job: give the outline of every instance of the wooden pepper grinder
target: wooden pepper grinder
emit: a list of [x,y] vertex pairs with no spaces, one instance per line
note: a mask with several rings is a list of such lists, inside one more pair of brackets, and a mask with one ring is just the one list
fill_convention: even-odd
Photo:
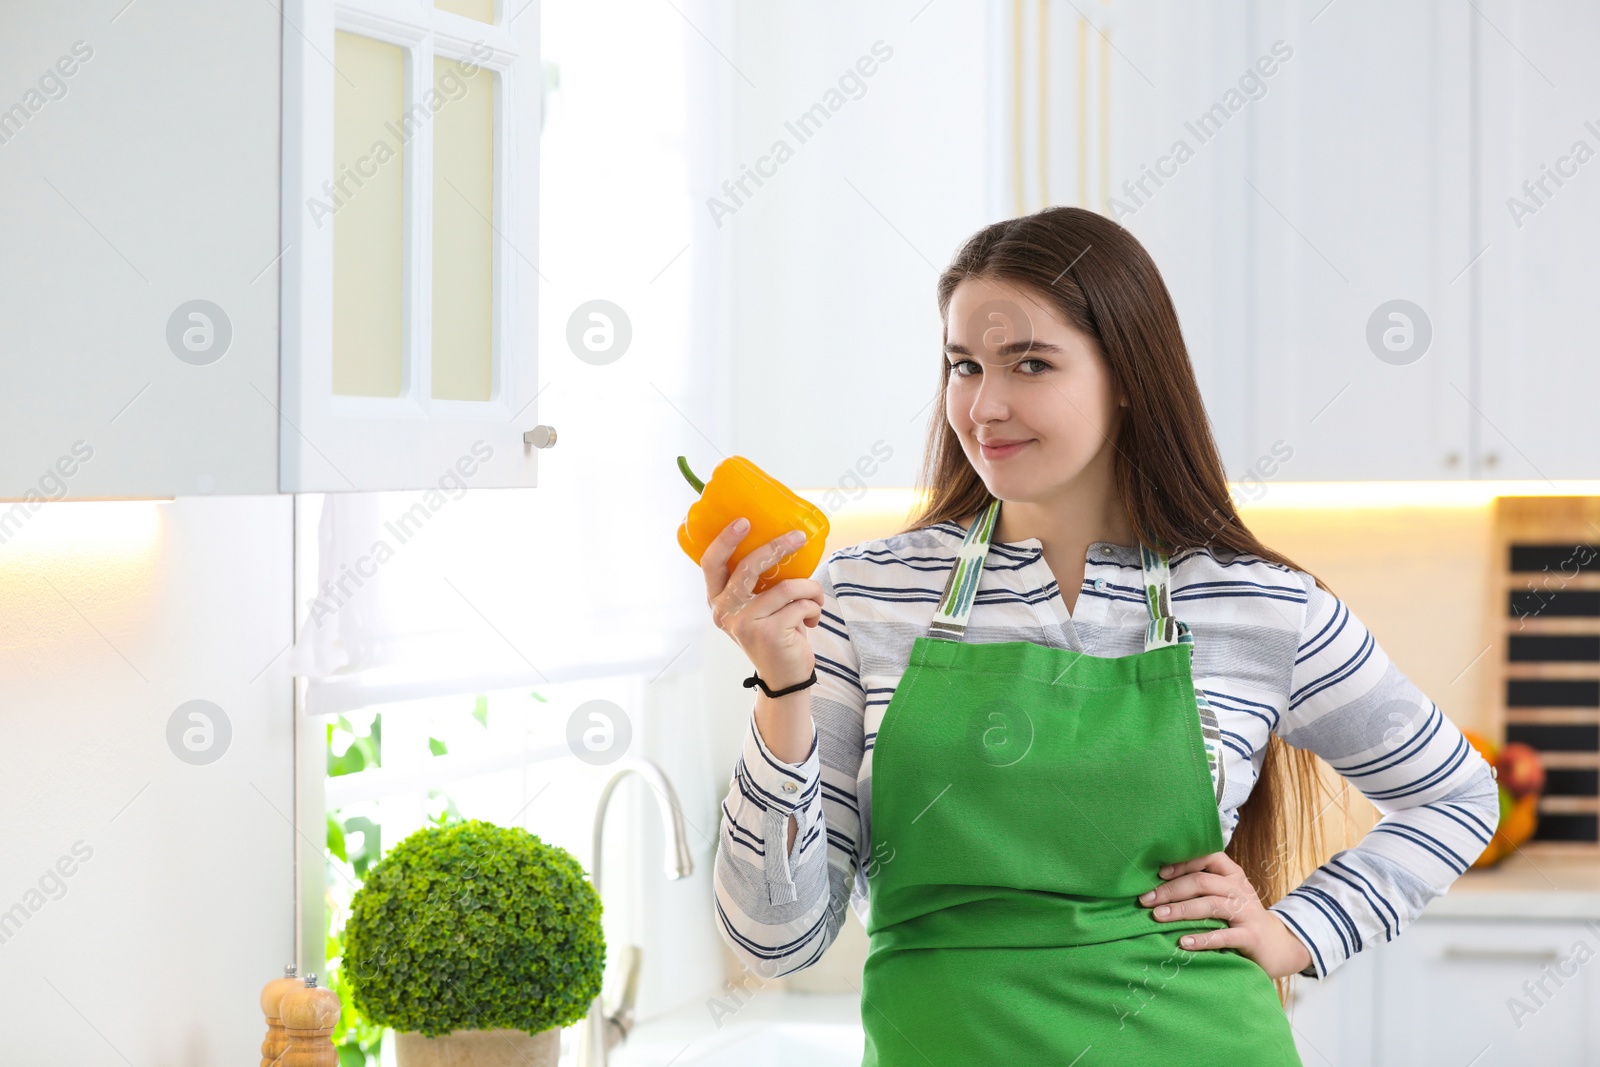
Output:
[[288,1040],[288,1046],[279,1063],[279,1067],[339,1067],[338,1053],[329,1038],[340,1016],[341,1004],[338,995],[329,989],[317,987],[317,975],[307,974],[303,985],[283,995],[279,1009],[280,1019]]
[[283,995],[303,985],[296,976],[296,966],[291,964],[284,967],[284,976],[270,981],[263,987],[260,998],[260,1005],[266,1021],[267,1032],[261,1047],[261,1067],[281,1067],[280,1059],[287,1047],[287,1038],[280,1021],[279,1010]]

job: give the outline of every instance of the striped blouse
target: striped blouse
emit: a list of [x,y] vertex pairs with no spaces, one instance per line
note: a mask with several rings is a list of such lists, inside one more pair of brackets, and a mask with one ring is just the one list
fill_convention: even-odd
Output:
[[[1498,822],[1496,787],[1489,768],[1452,721],[1392,664],[1358,617],[1305,573],[1246,554],[1200,548],[1177,552],[1170,560],[1173,611],[1194,633],[1193,674],[1218,717],[1225,748],[1225,790],[1218,808],[1225,841],[1230,839],[1262,764],[1269,733],[1317,754],[1374,803],[1382,818],[1355,846],[1338,852],[1271,908],[1311,951],[1306,976],[1323,978],[1358,950],[1395,937],[1482,852]],[[833,551],[812,575],[825,592],[822,620],[809,631],[819,681],[809,690],[815,730],[809,754],[797,764],[780,761],[767,747],[752,715],[722,808],[714,877],[714,907],[723,939],[749,968],[769,978],[799,970],[818,960],[841,928],[847,901],[867,923],[872,753],[876,731],[918,636],[924,635],[965,530],[958,522],[945,523]],[[1146,621],[1138,547],[1099,542],[1090,546],[1080,595],[1069,617],[1037,537],[1013,543],[992,542],[965,641],[1026,641],[1108,658],[1141,652]],[[791,814],[798,824],[793,851],[784,848]]]

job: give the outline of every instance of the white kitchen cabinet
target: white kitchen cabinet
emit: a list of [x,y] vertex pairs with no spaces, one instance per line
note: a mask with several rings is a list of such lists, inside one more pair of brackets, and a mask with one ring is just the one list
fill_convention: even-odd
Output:
[[[1313,23],[1299,5],[1266,5],[1260,40],[1285,39],[1296,51],[1262,101],[1254,146],[1255,318],[1255,455],[1282,439],[1295,451],[1282,476],[1300,479],[1591,478],[1600,473],[1600,429],[1590,400],[1600,389],[1600,366],[1586,312],[1600,278],[1588,237],[1600,223],[1600,116],[1592,110],[1600,79],[1583,46],[1600,32],[1600,8],[1574,0],[1528,6],[1501,0],[1480,8],[1433,1],[1402,6],[1365,2],[1319,8]],[[1426,352],[1377,356],[1366,335],[1373,312],[1396,299],[1421,307],[1432,336]]]
[[1379,952],[1376,991],[1377,1063],[1385,1067],[1509,1067],[1532,1064],[1550,1067],[1595,1063],[1600,1054],[1593,1016],[1600,1003],[1600,939],[1589,925],[1579,921],[1429,920],[1419,921]]
[[1372,1061],[1374,1042],[1374,973],[1377,963],[1378,953],[1358,953],[1324,979],[1296,978],[1286,1010],[1303,1065],[1314,1067],[1369,1065]]
[[[1053,202],[1083,205],[1119,218],[1147,246],[1169,284],[1228,472],[1235,480],[1264,469],[1280,480],[1341,480],[1595,477],[1600,471],[1600,424],[1590,411],[1600,376],[1585,312],[1600,279],[1588,237],[1600,227],[1599,75],[1584,48],[1600,31],[1600,8],[1575,0],[1530,5],[1501,0],[1477,7],[1432,0],[1400,5],[1361,0],[1313,4],[1149,1],[1023,19],[1046,40],[1013,42],[1010,6],[993,5],[1001,74],[992,84],[1004,152],[997,153],[999,211],[1020,214]],[[1535,209],[1513,220],[1512,197]]]
[[[139,4],[122,13],[74,4],[9,5],[0,19],[0,69],[8,72],[0,100],[0,399],[0,496],[15,498],[31,491],[42,498],[272,492],[277,488],[278,390],[278,184],[280,17],[269,7],[189,3]],[[204,366],[180,358],[168,343],[168,322],[184,304],[201,298],[225,310],[228,327],[209,338],[222,357]]]
[[[1024,19],[1024,30],[1044,34],[1049,61],[1035,62],[1030,39],[999,55],[1008,75],[993,81],[1003,131],[1020,131],[1023,143],[1001,157],[1002,208],[1019,214],[1054,202],[1082,205],[1117,218],[1144,243],[1169,285],[1228,475],[1236,479],[1460,479],[1474,473],[1469,416],[1475,391],[1466,269],[1477,250],[1470,241],[1470,7],[1432,0],[1397,6],[1369,0],[1324,4],[1151,1]],[[994,6],[996,27],[1009,38],[1015,28],[1004,4]],[[1422,309],[1393,320],[1395,300]]]
[[1600,1062],[1600,1043],[1593,1018],[1600,1003],[1600,934],[1584,920],[1563,919],[1435,917],[1429,914],[1411,925],[1395,941],[1369,946],[1322,981],[1301,981],[1290,1003],[1290,1019],[1302,1060],[1309,1067],[1497,1067],[1587,1065]]
[[1305,1065],[1344,1067],[1496,1067],[1593,1064],[1600,1061],[1600,1037],[1594,1019],[1600,1000],[1600,868],[1590,856],[1519,854],[1488,870],[1473,870],[1460,877],[1393,941],[1370,944],[1322,981],[1300,981],[1290,1017]]
[[[1023,166],[1025,189],[1047,175],[1053,202],[1097,206],[1111,197],[1109,215],[1135,234],[1152,256],[1177,307],[1184,338],[1227,473],[1241,478],[1267,451],[1256,447],[1254,362],[1251,347],[1255,321],[1248,301],[1254,191],[1240,177],[1251,171],[1250,102],[1216,128],[1199,126],[1202,114],[1237,85],[1242,73],[1264,58],[1267,76],[1255,71],[1268,96],[1293,72],[1293,56],[1286,65],[1271,54],[1271,39],[1251,36],[1230,0],[1084,7],[1074,21],[1092,18],[1104,44],[1080,51],[1076,39],[1097,40],[1096,32],[1044,17],[1060,48],[1039,92],[1023,92],[1024,105],[1032,98],[1029,127],[1043,117],[1070,116],[1071,121],[1052,120],[1045,167]],[[1295,477],[1292,461],[1278,477]]]
[[1596,420],[1594,398],[1600,394],[1600,366],[1592,319],[1594,297],[1600,290],[1600,266],[1592,244],[1600,226],[1600,82],[1590,46],[1600,32],[1600,7],[1582,0],[1549,0],[1535,5],[1492,0],[1481,8],[1493,28],[1480,24],[1478,49],[1480,129],[1477,150],[1480,185],[1475,223],[1483,256],[1476,269],[1484,382],[1475,431],[1485,473],[1501,477],[1592,478],[1600,473],[1600,420]]
[[317,491],[430,488],[454,473],[477,485],[534,485],[536,448],[522,438],[535,425],[538,271],[539,9],[523,0],[288,0],[283,11],[296,32],[284,34],[283,331],[283,413],[294,432],[283,434],[279,480],[285,489]]
[[[1237,180],[1249,184],[1254,250],[1255,454],[1267,455],[1276,441],[1294,450],[1281,476],[1299,479],[1430,479],[1464,477],[1471,472],[1468,435],[1471,392],[1468,283],[1461,275],[1475,254],[1467,229],[1471,7],[1436,0],[1402,5],[1358,0],[1323,10],[1312,24],[1303,5],[1265,4],[1258,42],[1282,41],[1294,50],[1254,108],[1253,166]],[[1388,308],[1396,300],[1422,309]]]
[[[41,499],[433,488],[453,478],[475,486],[536,485],[536,450],[522,435],[536,426],[539,6],[496,0],[365,0],[359,4],[313,0],[240,8],[181,0],[91,12],[77,5],[25,5],[5,15],[0,67],[15,74],[0,113],[0,498]],[[471,60],[468,91],[440,94],[437,60]],[[380,60],[358,69],[364,41]]]

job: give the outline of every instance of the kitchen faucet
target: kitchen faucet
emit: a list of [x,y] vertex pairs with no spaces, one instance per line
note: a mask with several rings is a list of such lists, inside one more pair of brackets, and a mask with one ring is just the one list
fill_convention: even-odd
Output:
[[[667,841],[665,873],[669,880],[683,879],[692,873],[693,865],[686,837],[684,820],[677,796],[670,782],[655,763],[645,758],[624,757],[604,785],[598,801],[593,825],[591,881],[598,896],[602,890],[601,872],[604,821],[612,794],[621,780],[631,774],[639,776],[649,785],[657,803]],[[579,1067],[606,1067],[609,1049],[627,1038],[633,1022],[632,1014],[642,954],[638,946],[628,945],[621,952],[624,968],[623,988],[617,1010],[607,1016],[599,993],[592,1001],[581,1031],[578,1058]]]

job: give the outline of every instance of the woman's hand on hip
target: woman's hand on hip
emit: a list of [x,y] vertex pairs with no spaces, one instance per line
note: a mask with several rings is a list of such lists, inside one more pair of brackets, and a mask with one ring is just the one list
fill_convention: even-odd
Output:
[[1192,950],[1233,948],[1259,965],[1272,978],[1298,973],[1311,963],[1310,951],[1276,914],[1265,907],[1242,868],[1224,852],[1216,852],[1181,863],[1164,866],[1159,872],[1165,883],[1139,897],[1139,903],[1154,909],[1154,917],[1162,922],[1198,918],[1221,918],[1230,924],[1224,929],[1185,932],[1178,941],[1181,947]]

